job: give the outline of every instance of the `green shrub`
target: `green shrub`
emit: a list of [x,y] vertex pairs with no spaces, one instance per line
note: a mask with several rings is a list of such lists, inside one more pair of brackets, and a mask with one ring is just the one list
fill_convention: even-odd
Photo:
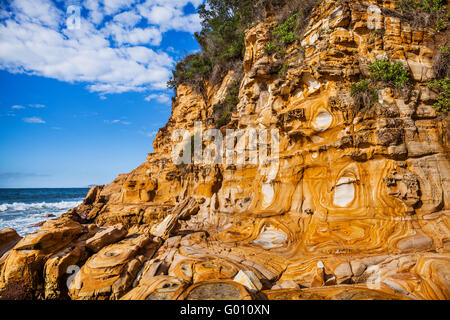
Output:
[[169,88],[174,88],[181,83],[198,84],[202,81],[209,78],[217,69],[220,76],[225,70],[228,62],[238,61],[242,61],[244,50],[244,32],[248,25],[252,23],[256,15],[254,7],[258,0],[207,0],[205,4],[200,5],[198,13],[202,21],[202,30],[194,35],[201,48],[200,54],[186,56],[184,60],[178,63],[168,84]]
[[211,67],[211,61],[206,57],[202,54],[193,54],[187,56],[181,61],[176,64],[175,68],[172,72],[173,76],[171,80],[169,80],[168,85],[169,88],[176,88],[178,84],[182,83],[195,85],[196,86],[200,86],[203,80],[205,75],[209,74]]
[[273,41],[268,41],[264,48],[265,55],[272,55],[276,53],[283,55],[287,46],[297,41],[295,34],[295,21],[299,14],[294,14],[283,23],[277,26],[273,29],[271,34]]
[[284,63],[282,67],[279,71],[278,74],[279,76],[283,76],[288,70],[289,69],[289,65],[286,61],[286,63]]
[[424,11],[428,13],[433,13],[444,12],[446,8],[445,5],[445,1],[443,0],[420,0],[418,1],[416,0],[417,4],[418,7]]
[[445,12],[445,0],[401,0],[397,2],[400,12],[404,13],[408,11],[421,10],[429,14],[436,13]]
[[446,45],[448,46],[445,46],[441,47],[439,51],[441,52],[439,53],[446,54],[450,54],[450,46]]
[[351,85],[351,95],[355,103],[356,112],[362,109],[367,109],[373,107],[378,100],[378,89],[376,85],[379,81],[390,86],[394,86],[395,88],[400,89],[408,85],[410,78],[409,72],[405,69],[403,64],[400,62],[391,63],[388,59],[377,59],[368,66],[370,73],[369,77]]
[[[312,8],[316,1],[307,1],[302,5],[306,8],[298,8],[297,12],[289,15],[282,23],[274,27],[271,32],[271,41],[267,42],[264,48],[265,55],[272,55],[276,53],[278,58],[285,60],[286,51],[289,46],[300,41],[301,35],[305,26],[304,21],[311,11]],[[283,61],[283,67],[279,70],[278,74],[281,78],[286,73],[289,67],[288,61]],[[304,57],[304,50],[300,47],[299,53]]]
[[447,27],[447,25],[444,19],[443,18],[439,18],[436,23],[435,32],[438,33],[446,29]]
[[218,119],[217,119],[215,123],[216,123],[217,128],[220,128],[228,124],[230,121],[232,113],[232,111],[228,109],[225,109],[221,117]]
[[439,92],[439,96],[437,100],[433,106],[438,113],[443,113],[447,114],[450,109],[450,79],[448,78],[443,78],[445,79],[438,80],[434,80],[428,83],[428,86],[433,89]]
[[[252,26],[264,18],[264,10],[268,4],[277,12],[277,19],[285,21],[273,30],[273,36],[278,39],[265,47],[266,54],[283,53],[283,47],[296,42],[299,34],[307,24],[307,18],[318,0],[207,0],[199,8],[198,13],[202,22],[202,30],[194,35],[201,48],[201,53],[186,56],[184,60],[178,63],[168,84],[171,89],[182,83],[195,84],[197,89],[201,89],[204,80],[209,80],[213,84],[219,83],[227,71],[241,69],[245,48],[244,38],[246,29]],[[283,18],[289,14],[288,19]]]
[[392,63],[387,59],[376,59],[375,62],[369,65],[369,69],[371,73],[370,78],[375,81],[382,81],[386,83],[395,85],[398,88],[403,88],[409,83],[410,79],[410,73],[405,68],[402,62],[398,62]]
[[397,7],[399,11],[403,16],[414,28],[434,27],[436,34],[446,28],[446,23],[444,19],[450,15],[446,11],[446,0],[399,0],[397,3]]
[[354,96],[362,92],[369,92],[373,93],[375,98],[377,97],[376,89],[374,92],[372,92],[372,88],[370,86],[368,81],[364,79],[359,82],[351,84],[351,95]]
[[299,16],[297,12],[291,16],[283,23],[274,28],[272,32],[272,34],[276,37],[277,41],[286,46],[291,44],[297,41],[298,40],[296,37],[295,31],[297,30],[298,26],[298,20]]
[[277,53],[283,56],[285,51],[288,46],[298,41],[299,40],[297,32],[299,28],[299,14],[295,13],[288,17],[284,22],[277,26],[272,29],[271,36],[272,40],[267,43],[264,50],[267,55],[271,55]]
[[359,82],[351,84],[351,95],[353,98],[355,103],[356,111],[358,111],[364,108],[372,108],[378,99],[377,89],[373,87],[372,83],[365,79]]
[[276,52],[280,51],[280,47],[277,45],[271,42],[269,42],[265,45],[264,50],[265,54],[267,55],[271,55],[275,53]]

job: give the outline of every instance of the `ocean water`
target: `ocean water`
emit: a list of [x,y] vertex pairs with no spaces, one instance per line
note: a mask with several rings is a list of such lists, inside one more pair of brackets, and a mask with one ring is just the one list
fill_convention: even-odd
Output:
[[70,188],[47,189],[44,188],[40,189],[0,189],[0,230],[6,228],[14,228],[21,236],[36,231],[41,227],[33,227],[32,225],[45,220],[54,219],[45,217],[48,214],[52,214],[57,217],[72,208],[80,204],[84,199],[89,189],[87,188]]

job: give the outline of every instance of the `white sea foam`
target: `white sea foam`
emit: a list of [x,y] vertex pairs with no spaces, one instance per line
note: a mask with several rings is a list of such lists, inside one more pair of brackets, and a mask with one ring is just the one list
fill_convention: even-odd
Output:
[[61,202],[46,203],[48,202],[32,203],[24,203],[20,202],[0,204],[0,212],[4,212],[6,211],[13,212],[26,211],[32,209],[46,209],[61,210],[70,209],[79,205],[82,201],[59,201]]
[[0,230],[6,228],[13,228],[22,236],[35,231],[40,228],[33,226],[37,223],[49,219],[46,214],[51,214],[58,217],[66,211],[79,205],[82,201],[69,201],[49,202],[27,203],[20,202],[0,204]]

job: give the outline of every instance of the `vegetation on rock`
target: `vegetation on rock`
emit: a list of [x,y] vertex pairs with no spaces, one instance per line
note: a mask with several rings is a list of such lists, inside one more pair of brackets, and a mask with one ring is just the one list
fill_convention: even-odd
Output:
[[[174,89],[181,84],[187,84],[199,91],[204,90],[205,81],[215,84],[220,83],[227,71],[232,70],[241,75],[243,57],[245,48],[244,41],[246,29],[252,26],[262,18],[264,9],[268,5],[273,7],[282,8],[276,17],[278,21],[284,21],[272,30],[272,39],[264,49],[267,54],[277,53],[283,57],[287,47],[299,41],[308,21],[309,16],[317,0],[302,1],[298,0],[207,0],[205,4],[200,6],[199,13],[202,23],[202,30],[194,35],[201,48],[201,52],[188,55],[175,66],[172,77],[168,83],[168,87]],[[213,107],[216,126],[221,127],[230,122],[231,115],[238,103],[239,84],[242,79],[238,77],[228,88],[225,99]],[[278,74],[282,76],[287,72],[289,65],[285,60]]]
[[235,79],[227,88],[227,93],[225,97],[222,102],[218,103],[213,106],[215,124],[219,128],[229,123],[231,119],[232,112],[235,111],[236,107],[239,102],[238,94],[239,94],[240,79]]
[[397,3],[398,10],[403,16],[406,19],[411,23],[413,27],[430,27],[434,26],[435,32],[438,33],[447,28],[449,16],[446,12],[446,0],[399,0]]
[[450,77],[450,46],[448,45],[444,45],[446,46],[441,47],[439,51],[435,56],[433,60],[433,67],[434,75],[436,79],[441,79],[446,77]]
[[[220,78],[225,70],[237,61],[242,61],[244,48],[244,39],[245,29],[260,13],[256,6],[258,1],[254,0],[207,0],[205,4],[201,5],[198,12],[202,21],[202,30],[194,35],[201,48],[201,52],[199,53],[186,56],[183,60],[178,63],[168,84],[169,88],[175,88],[180,84],[184,83],[195,85],[201,85],[203,80],[211,78]],[[199,70],[200,72],[193,76],[194,71]]]
[[406,12],[413,10],[420,10],[430,14],[436,13],[440,13],[445,11],[445,2],[447,1],[441,0],[399,0],[398,3],[399,10],[403,13]]
[[439,80],[434,80],[430,82],[428,84],[430,88],[437,90],[439,92],[439,96],[437,100],[433,106],[438,113],[447,113],[450,109],[450,78],[446,77],[446,78]]
[[168,88],[176,88],[177,85],[181,83],[196,85],[201,85],[203,80],[206,75],[208,75],[211,69],[211,61],[201,54],[192,54],[187,56],[175,66],[173,73],[174,77],[168,82]]
[[[283,67],[279,70],[278,74],[281,78],[286,74],[289,68],[289,64],[285,58],[287,48],[293,44],[297,44],[298,53],[302,54],[304,53],[303,49],[299,43],[303,39],[303,34],[309,20],[308,18],[310,15],[313,8],[319,1],[314,0],[307,1],[293,1],[285,9],[279,16],[282,22],[273,28],[270,41],[264,46],[264,53],[271,56],[275,54],[277,58],[281,58],[283,62]],[[285,19],[286,13],[288,15]]]
[[351,95],[354,99],[356,108],[358,111],[365,107],[371,107],[375,104],[378,99],[378,95],[377,91],[371,84],[368,80],[365,79],[351,85]]
[[274,37],[274,41],[268,42],[265,48],[266,54],[270,55],[274,53],[280,53],[282,56],[287,46],[292,44],[298,41],[299,39],[296,34],[300,26],[299,21],[299,14],[295,13],[287,19],[281,24],[275,27],[272,32],[272,36]]
[[442,113],[447,114],[450,109],[450,45],[445,45],[441,47],[438,53],[434,59],[433,68],[435,79],[429,82],[428,86],[439,94],[437,100],[433,106],[438,113]]
[[392,63],[387,59],[376,59],[374,63],[369,64],[369,70],[371,73],[370,78],[374,81],[381,81],[389,85],[393,85],[398,88],[402,88],[407,85],[410,79],[410,73],[405,68],[402,62],[396,62]]
[[397,89],[401,89],[408,85],[410,80],[410,73],[401,62],[391,62],[387,59],[376,59],[374,62],[369,64],[368,67],[370,73],[369,77],[351,85],[351,94],[355,103],[356,109],[359,110],[372,107],[378,99],[378,93],[379,85],[393,87]]
[[183,60],[178,62],[168,83],[168,88],[175,88],[180,84],[189,84],[198,89],[203,88],[203,81],[208,80],[214,84],[218,84],[228,70],[233,70],[237,71],[242,67],[242,63],[245,46],[244,45],[245,31],[263,17],[264,8],[268,5],[279,8],[283,8],[278,15],[278,19],[284,22],[273,29],[274,43],[266,48],[269,52],[277,52],[298,40],[308,21],[308,17],[317,0],[310,0],[304,1],[296,0],[208,0],[199,9],[199,14],[202,21],[202,30],[194,35],[201,48],[201,53],[187,55]]

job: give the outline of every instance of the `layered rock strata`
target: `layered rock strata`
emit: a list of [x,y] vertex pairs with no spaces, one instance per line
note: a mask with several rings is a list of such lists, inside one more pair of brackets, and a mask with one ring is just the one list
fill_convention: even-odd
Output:
[[[170,118],[154,140],[154,151],[141,166],[129,173],[121,175],[109,185],[93,187],[83,204],[54,221],[47,222],[40,231],[26,236],[0,261],[0,295],[11,297],[16,290],[31,298],[81,299],[450,299],[450,165],[448,155],[448,118],[438,117],[432,106],[435,95],[426,84],[433,76],[432,65],[435,52],[429,30],[414,29],[394,12],[394,1],[337,1],[325,0],[315,8],[301,45],[296,44],[287,49],[288,67],[286,75],[279,77],[276,57],[267,56],[264,51],[273,23],[270,16],[247,31],[245,41],[244,77],[240,84],[238,107],[229,124],[220,130],[239,129],[278,130],[279,154],[270,154],[265,164],[175,164],[172,160],[173,148],[180,142],[171,140],[175,130],[186,129],[193,133],[195,122],[200,122],[204,130],[214,128],[214,105],[224,99],[228,85],[235,79],[232,72],[217,86],[207,85],[207,92],[199,93],[188,85],[179,85]],[[356,113],[349,89],[351,83],[367,74],[367,64],[382,55],[404,62],[411,72],[413,83],[408,94],[387,88],[380,91],[378,104],[364,112]],[[374,21],[368,8],[374,5],[380,9]],[[76,275],[67,271],[70,266],[78,266]],[[236,142],[245,144],[245,135]],[[244,147],[247,156],[253,151]]]

